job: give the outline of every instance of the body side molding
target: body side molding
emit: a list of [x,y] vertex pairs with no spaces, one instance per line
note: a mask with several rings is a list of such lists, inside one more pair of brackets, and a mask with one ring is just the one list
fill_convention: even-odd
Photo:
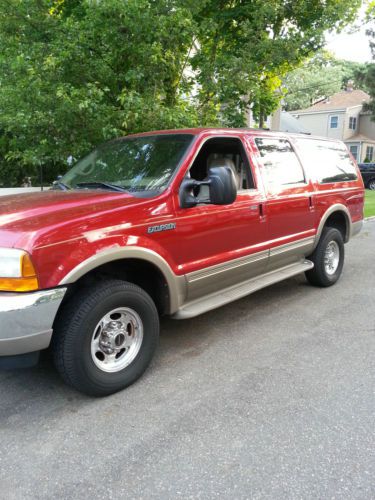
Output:
[[231,302],[257,291],[268,286],[314,268],[314,265],[310,260],[302,259],[294,263],[261,275],[251,279],[245,280],[236,284],[206,295],[197,299],[188,302],[181,307],[172,317],[174,319],[185,319],[194,317]]

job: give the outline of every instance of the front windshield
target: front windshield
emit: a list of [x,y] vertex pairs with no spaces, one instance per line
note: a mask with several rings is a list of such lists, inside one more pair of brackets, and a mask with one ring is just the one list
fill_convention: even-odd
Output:
[[59,184],[69,189],[112,189],[120,191],[125,190],[131,193],[149,195],[157,194],[164,190],[192,140],[194,136],[187,134],[170,134],[166,135],[153,135],[118,139],[101,145],[83,159],[77,162],[73,168],[61,178]]

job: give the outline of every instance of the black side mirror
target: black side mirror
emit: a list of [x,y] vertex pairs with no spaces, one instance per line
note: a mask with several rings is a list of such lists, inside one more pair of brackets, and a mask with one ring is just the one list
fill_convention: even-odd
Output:
[[[197,181],[193,179],[185,179],[180,186],[179,195],[181,208],[190,208],[195,206],[199,203],[209,203],[217,205],[226,205],[231,204],[236,200],[237,191],[235,179],[232,170],[228,167],[210,167],[209,172],[208,179],[203,181]],[[209,201],[202,201],[197,197],[193,193],[195,186],[209,185],[210,199]]]
[[212,204],[219,205],[227,205],[232,204],[235,200],[237,195],[237,191],[235,179],[234,175],[232,171],[229,167],[211,167],[209,170],[209,180],[210,200]]
[[200,185],[200,182],[192,179],[185,179],[182,183],[180,187],[179,192],[180,204],[181,208],[190,208],[196,206],[199,202],[198,198],[194,196],[193,192],[195,187]]

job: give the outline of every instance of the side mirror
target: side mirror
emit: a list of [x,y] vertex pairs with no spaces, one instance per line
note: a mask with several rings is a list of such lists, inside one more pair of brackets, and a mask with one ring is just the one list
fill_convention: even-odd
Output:
[[[209,172],[208,179],[203,181],[197,181],[193,179],[185,179],[180,186],[179,195],[181,208],[190,208],[195,206],[200,203],[209,203],[217,205],[228,205],[233,203],[236,199],[237,191],[235,179],[232,170],[228,167],[210,167]],[[209,185],[210,201],[201,201],[198,197],[194,196],[194,188],[198,187],[204,185]]]
[[235,179],[234,175],[232,171],[229,167],[211,167],[209,170],[209,180],[210,200],[212,204],[219,205],[227,205],[232,204],[235,200],[237,195],[237,191]]
[[180,204],[181,208],[190,208],[196,206],[199,202],[198,198],[193,194],[195,187],[200,185],[200,182],[192,179],[185,179],[182,183],[180,187],[179,192]]

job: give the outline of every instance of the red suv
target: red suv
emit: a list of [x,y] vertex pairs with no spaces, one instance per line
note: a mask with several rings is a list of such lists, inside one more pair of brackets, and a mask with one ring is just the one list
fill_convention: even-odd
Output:
[[47,192],[1,197],[0,205],[0,363],[3,367],[29,365],[38,361],[39,351],[51,347],[58,370],[65,381],[81,391],[93,395],[106,395],[122,389],[136,380],[149,364],[158,341],[160,315],[169,315],[177,319],[190,318],[230,302],[269,285],[303,272],[311,284],[324,287],[334,284],[341,274],[344,261],[344,244],[361,229],[363,217],[364,187],[358,168],[342,142],[301,135],[293,135],[255,130],[188,129],[133,135],[104,144],[80,161]]

